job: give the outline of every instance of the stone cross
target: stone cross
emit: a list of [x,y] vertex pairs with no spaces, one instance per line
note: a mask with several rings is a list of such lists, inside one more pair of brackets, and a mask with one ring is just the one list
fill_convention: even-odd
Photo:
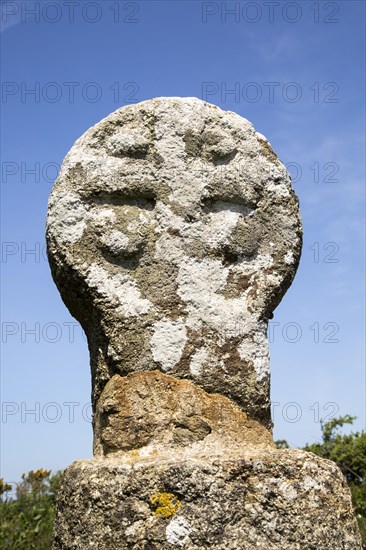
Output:
[[53,550],[122,550],[205,549],[232,550],[313,548],[353,550],[361,546],[344,477],[335,465],[312,454],[293,449],[276,450],[271,433],[267,323],[294,277],[301,251],[301,226],[297,199],[292,189],[289,175],[267,141],[246,119],[194,98],[158,98],[120,109],[83,134],[68,153],[50,198],[47,231],[48,251],[53,277],[70,312],[79,320],[87,335],[91,361],[94,420],[94,458],[67,467],[58,499]]

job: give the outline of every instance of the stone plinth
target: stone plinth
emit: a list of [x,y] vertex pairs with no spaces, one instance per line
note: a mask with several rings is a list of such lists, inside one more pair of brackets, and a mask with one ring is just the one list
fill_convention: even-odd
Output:
[[349,492],[342,474],[335,465],[312,454],[296,450],[263,449],[220,449],[221,454],[195,457],[188,453],[159,455],[141,459],[138,452],[132,451],[118,457],[77,462],[67,468],[59,500],[54,550],[90,549],[107,550],[167,550],[177,548],[192,550],[212,549],[223,550],[356,550],[361,548]]

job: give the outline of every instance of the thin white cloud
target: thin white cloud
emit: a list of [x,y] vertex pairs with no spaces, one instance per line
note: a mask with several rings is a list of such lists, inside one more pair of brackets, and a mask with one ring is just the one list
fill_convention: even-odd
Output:
[[275,60],[283,60],[288,56],[293,56],[295,51],[299,49],[302,45],[302,43],[299,38],[293,30],[289,30],[288,32],[282,32],[281,35],[273,33],[266,33],[264,41],[258,38],[258,34],[254,31],[246,29],[245,32],[245,38],[247,41],[247,45],[252,49],[256,56],[260,57],[262,62],[267,64],[269,63],[273,64]]
[[19,2],[15,1],[5,1],[0,4],[0,31],[1,33],[14,26],[21,22],[21,6]]

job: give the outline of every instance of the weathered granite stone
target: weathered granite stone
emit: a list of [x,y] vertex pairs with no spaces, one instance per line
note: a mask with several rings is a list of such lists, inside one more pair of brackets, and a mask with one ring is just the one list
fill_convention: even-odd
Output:
[[103,454],[107,455],[121,451],[135,450],[140,457],[169,452],[173,454],[184,449],[188,450],[189,457],[212,453],[218,448],[226,449],[239,444],[244,448],[253,445],[274,446],[270,432],[257,421],[251,419],[236,405],[226,397],[216,394],[208,394],[190,381],[180,380],[157,371],[131,373],[125,377],[116,375],[108,382],[102,393],[97,407],[96,420],[96,434],[102,445]]
[[106,550],[170,550],[176,548],[195,550],[207,549],[236,550],[356,550],[361,548],[347,486],[342,474],[335,464],[308,453],[296,450],[246,449],[240,445],[230,451],[219,447],[218,454],[195,459],[174,454],[143,459],[133,451],[117,458],[97,459],[75,463],[67,469],[62,491],[59,498],[55,550],[91,549]]
[[301,225],[298,207],[288,173],[267,142],[244,118],[193,98],[160,98],[120,109],[83,134],[67,155],[50,199],[47,229],[47,246],[53,277],[70,312],[79,320],[87,333],[91,360],[94,421],[94,460],[75,463],[67,468],[57,507],[54,549],[145,550],[174,548],[344,550],[361,548],[347,484],[337,466],[310,453],[274,449],[271,431],[267,322],[294,277],[301,251]]
[[85,133],[75,144],[65,159],[50,199],[47,236],[49,258],[54,279],[69,310],[81,323],[88,337],[92,368],[94,409],[104,386],[114,374],[125,375],[132,371],[161,370],[175,377],[188,378],[208,392],[217,392],[230,398],[270,429],[269,366],[267,332],[268,318],[290,284],[296,271],[301,249],[301,226],[297,199],[292,189],[289,174],[273,152],[267,140],[255,131],[250,122],[235,114],[193,98],[160,98],[119,109]]

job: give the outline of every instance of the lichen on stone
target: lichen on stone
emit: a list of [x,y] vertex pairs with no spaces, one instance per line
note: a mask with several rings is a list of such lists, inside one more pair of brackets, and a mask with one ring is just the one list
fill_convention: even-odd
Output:
[[161,492],[157,492],[150,496],[151,503],[155,506],[154,514],[159,517],[166,519],[171,517],[175,515],[179,510],[181,506],[181,503],[177,496],[171,493]]

